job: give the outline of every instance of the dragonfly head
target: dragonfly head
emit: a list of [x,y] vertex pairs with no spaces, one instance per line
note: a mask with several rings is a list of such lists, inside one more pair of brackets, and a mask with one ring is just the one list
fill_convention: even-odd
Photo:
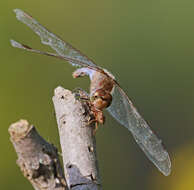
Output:
[[102,89],[97,89],[99,90],[96,90],[90,98],[90,100],[95,107],[96,108],[100,110],[104,110],[103,109],[108,107],[108,105],[109,107],[112,101],[112,95],[108,92],[107,92]]

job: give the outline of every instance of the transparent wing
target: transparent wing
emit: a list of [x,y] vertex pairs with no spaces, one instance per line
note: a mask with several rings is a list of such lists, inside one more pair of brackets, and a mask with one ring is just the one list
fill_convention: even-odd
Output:
[[[29,27],[41,38],[41,42],[46,45],[50,46],[52,49],[56,51],[58,55],[66,57],[72,59],[80,61],[78,62],[83,62],[89,66],[96,67],[97,67],[92,60],[87,57],[87,56],[83,54],[78,50],[77,50],[69,44],[66,42],[65,42],[54,34],[50,32],[44,27],[36,21],[36,20],[26,13],[19,9],[15,9],[14,11],[16,14],[16,18],[20,21],[25,24]],[[68,62],[74,66],[75,64],[72,63],[72,62]]]
[[84,62],[78,61],[80,60],[70,58],[67,56],[60,56],[60,55],[48,52],[45,52],[38,50],[32,48],[27,45],[22,44],[16,41],[11,39],[10,41],[12,46],[20,49],[23,49],[30,52],[34,53],[48,56],[53,57],[67,61],[73,65],[73,66],[77,66],[90,68],[97,71],[101,72],[101,69],[97,68],[99,67],[88,66],[88,64]]
[[107,109],[112,116],[121,124],[127,128],[132,134],[134,138],[138,145],[139,145],[146,155],[155,165],[165,176],[169,175],[171,170],[171,164],[170,159],[168,153],[164,148],[160,139],[155,135],[146,122],[140,115],[137,111],[136,109],[123,90],[116,84],[113,94],[113,100],[111,104]]

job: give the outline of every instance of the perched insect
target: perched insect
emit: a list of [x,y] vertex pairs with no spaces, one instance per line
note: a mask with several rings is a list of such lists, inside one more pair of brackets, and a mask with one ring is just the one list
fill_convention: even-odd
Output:
[[97,122],[104,123],[104,117],[102,111],[106,108],[111,115],[122,125],[126,127],[132,134],[134,138],[137,143],[147,156],[164,175],[169,175],[171,170],[171,164],[170,159],[168,153],[164,148],[161,141],[154,133],[150,128],[144,119],[139,114],[126,94],[115,79],[113,75],[106,70],[98,66],[90,59],[79,51],[74,48],[69,44],[65,42],[42,26],[32,17],[21,10],[17,9],[14,11],[18,20],[19,20],[31,28],[36,34],[40,36],[42,43],[48,45],[58,53],[56,54],[50,53],[37,50],[33,49],[26,45],[21,44],[11,39],[12,46],[26,50],[32,52],[55,57],[66,61],[75,66],[81,67],[76,70],[73,74],[74,78],[79,77],[86,75],[89,76],[91,81],[90,90],[90,101],[93,106]]

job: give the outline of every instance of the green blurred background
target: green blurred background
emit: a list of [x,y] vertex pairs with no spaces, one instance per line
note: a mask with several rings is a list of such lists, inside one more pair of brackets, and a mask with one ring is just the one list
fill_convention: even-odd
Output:
[[25,180],[15,163],[16,155],[10,142],[7,130],[10,124],[21,118],[25,118],[35,125],[40,133],[49,141],[59,146],[58,136],[52,101],[53,92],[54,88],[60,85],[68,89],[73,89],[78,86],[88,90],[89,83],[88,78],[73,80],[71,74],[74,69],[68,64],[53,58],[31,54],[21,50],[12,48],[9,42],[11,38],[30,45],[36,49],[49,50],[40,43],[39,38],[28,28],[23,24],[17,21],[12,10],[16,8],[20,8],[34,16],[39,22],[75,46],[97,62],[101,66],[106,68],[116,75],[121,85],[135,104],[140,112],[162,139],[168,150],[172,161],[172,174],[168,177],[163,176],[145,156],[135,143],[128,131],[107,115],[107,121],[105,125],[100,127],[96,135],[98,156],[104,189],[110,189],[115,190],[119,189],[170,190],[194,190],[194,184],[194,87],[194,0],[146,0],[124,0],[120,1],[116,0],[95,1],[87,0],[78,0],[74,1],[60,0],[51,1],[45,0],[35,0],[31,1],[19,0],[8,0],[0,2],[0,21],[1,25],[0,38],[1,61],[0,66],[0,123],[1,127],[0,138],[1,149],[0,166],[0,189],[33,189],[27,180]]

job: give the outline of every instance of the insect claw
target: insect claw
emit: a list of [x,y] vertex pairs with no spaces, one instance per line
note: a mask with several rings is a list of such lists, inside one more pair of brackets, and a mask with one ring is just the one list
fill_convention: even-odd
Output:
[[92,123],[97,122],[96,119],[92,119],[88,121],[88,125],[89,127]]

